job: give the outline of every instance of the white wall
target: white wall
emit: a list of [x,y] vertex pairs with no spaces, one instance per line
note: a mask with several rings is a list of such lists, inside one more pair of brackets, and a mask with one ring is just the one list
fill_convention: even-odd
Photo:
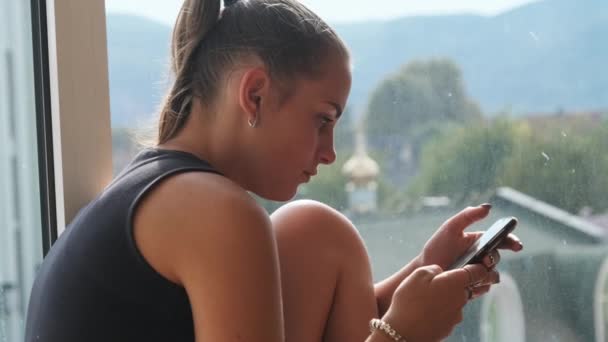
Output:
[[36,266],[42,258],[42,251],[37,156],[36,129],[33,76],[33,63],[31,29],[31,14],[28,1],[18,1],[0,0],[0,100],[0,170],[0,284],[5,285],[5,290],[0,292],[0,340],[9,342],[22,340],[23,321]]

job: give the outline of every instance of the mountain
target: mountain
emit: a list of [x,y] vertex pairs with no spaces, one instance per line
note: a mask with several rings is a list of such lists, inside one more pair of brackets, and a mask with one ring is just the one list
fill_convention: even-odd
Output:
[[140,126],[146,124],[157,108],[166,88],[166,80],[169,68],[168,67],[171,30],[168,26],[140,17],[128,15],[114,15],[110,14],[107,18],[107,32],[111,109],[113,126]]
[[516,112],[541,112],[562,109],[588,109],[608,106],[608,76],[604,65],[608,57],[608,2],[604,0],[548,0],[530,4],[494,17],[484,17],[468,15],[428,17],[410,17],[388,22],[360,23],[337,26],[337,30],[352,49],[355,61],[354,88],[350,98],[366,100],[368,94],[385,75],[399,68],[403,63],[413,59],[436,57],[450,57],[461,67],[466,84],[473,98],[478,100],[485,111],[493,111],[509,108]]
[[[465,84],[470,94],[488,115],[501,110],[508,110],[514,113],[543,112],[559,110],[594,110],[608,108],[608,75],[605,64],[608,59],[608,0],[546,0],[532,3],[492,17],[465,15],[410,17],[389,21],[360,22],[334,25],[351,50],[355,68],[350,104],[355,107],[365,106],[371,92],[383,78],[396,71],[407,62],[416,59],[444,57],[452,59],[461,67]],[[170,32],[169,27],[138,17],[108,14],[108,36],[113,123],[117,125],[132,124],[154,113],[164,87]]]

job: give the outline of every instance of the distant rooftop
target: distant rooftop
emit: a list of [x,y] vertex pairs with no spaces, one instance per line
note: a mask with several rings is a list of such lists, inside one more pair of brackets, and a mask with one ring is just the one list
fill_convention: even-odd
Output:
[[[602,240],[607,238],[607,234],[606,230],[596,224],[578,216],[573,215],[557,207],[551,205],[508,187],[501,187],[496,190],[496,197],[504,199],[528,210],[543,216],[552,221],[577,230],[598,239]],[[606,218],[608,219],[608,214]]]

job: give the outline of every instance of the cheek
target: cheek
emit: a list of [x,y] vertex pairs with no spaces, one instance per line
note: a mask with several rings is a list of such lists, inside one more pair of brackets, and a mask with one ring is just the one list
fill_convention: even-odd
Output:
[[298,131],[291,134],[283,135],[281,141],[276,141],[275,146],[272,148],[274,155],[270,157],[281,163],[287,163],[286,167],[307,167],[307,165],[314,156],[317,142],[316,142],[314,137],[304,132]]
[[294,151],[298,153],[300,158],[310,159],[312,155],[314,155],[318,147],[320,140],[318,133],[315,129],[307,129],[301,128],[294,136],[290,138],[292,147]]
[[275,148],[289,154],[293,154],[292,158],[301,158],[310,153],[313,153],[319,141],[319,136],[317,131],[311,122],[303,121],[296,121],[294,120],[277,129],[276,134],[274,134]]

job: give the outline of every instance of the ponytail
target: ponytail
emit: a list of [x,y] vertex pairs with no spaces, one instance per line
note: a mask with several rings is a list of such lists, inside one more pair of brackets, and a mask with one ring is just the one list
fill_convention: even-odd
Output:
[[219,20],[220,12],[220,0],[185,0],[179,12],[173,31],[171,47],[171,70],[174,77],[173,84],[161,107],[159,125],[158,144],[162,144],[174,136],[183,126],[188,117],[191,110],[193,97],[193,86],[190,68],[190,61],[201,41]]
[[185,68],[194,51],[204,37],[219,20],[220,12],[220,0],[185,0],[177,18],[173,33],[171,50],[172,54],[172,70],[177,76]]

